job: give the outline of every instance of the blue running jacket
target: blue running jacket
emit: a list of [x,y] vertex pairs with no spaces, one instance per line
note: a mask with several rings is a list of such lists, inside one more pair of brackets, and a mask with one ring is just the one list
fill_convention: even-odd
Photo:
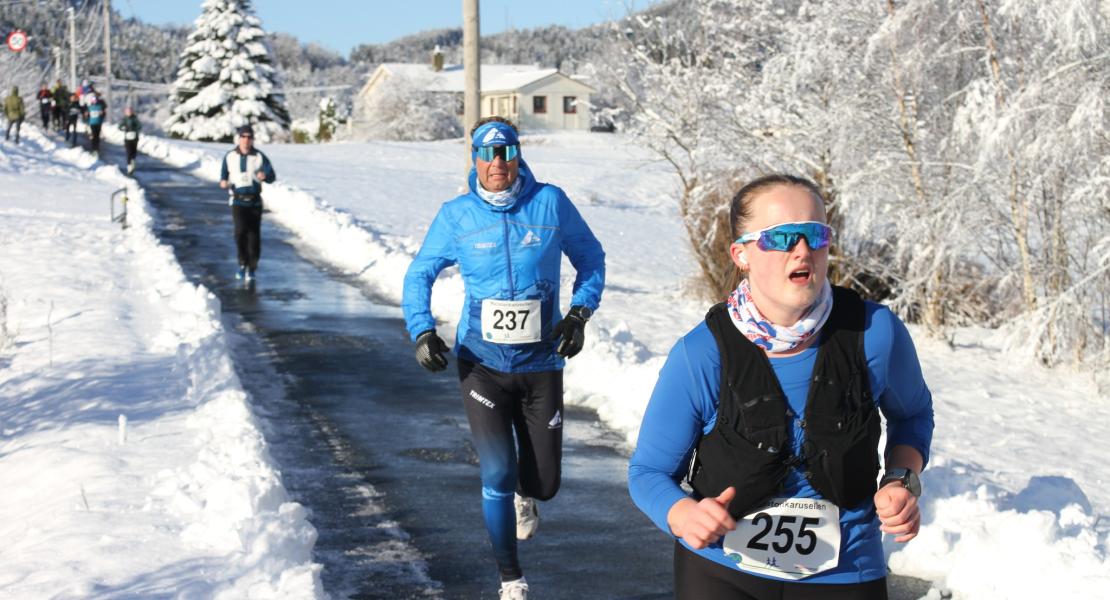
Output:
[[[409,335],[414,341],[419,334],[436,327],[430,308],[431,290],[436,277],[444,269],[457,263],[465,286],[465,300],[456,335],[455,355],[501,372],[534,372],[561,369],[565,361],[555,353],[555,342],[549,338],[552,328],[562,317],[559,307],[561,254],[565,253],[576,271],[570,305],[582,305],[596,311],[605,283],[604,249],[564,192],[558,187],[536,181],[522,158],[519,171],[522,187],[514,203],[503,207],[492,206],[476,194],[477,174],[473,168],[469,176],[469,192],[443,204],[429,228],[424,241],[405,275],[402,308]],[[481,311],[483,299],[514,300],[539,299],[541,308],[541,342],[520,344],[496,344],[481,339]]]

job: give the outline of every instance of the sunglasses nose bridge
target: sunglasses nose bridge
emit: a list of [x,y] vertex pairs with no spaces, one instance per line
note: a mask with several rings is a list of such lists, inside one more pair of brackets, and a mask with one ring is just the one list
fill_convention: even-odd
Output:
[[799,246],[800,242],[805,241],[805,243],[800,245],[813,249],[804,233],[796,232],[792,232],[785,235],[785,245],[784,252],[794,252]]

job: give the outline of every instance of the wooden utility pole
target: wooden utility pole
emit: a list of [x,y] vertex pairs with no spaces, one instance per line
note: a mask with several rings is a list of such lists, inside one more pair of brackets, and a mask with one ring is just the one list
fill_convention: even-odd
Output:
[[105,53],[104,58],[105,62],[104,66],[106,83],[104,92],[108,109],[105,112],[104,118],[105,122],[110,122],[109,115],[113,106],[112,89],[111,62],[111,34],[110,19],[111,13],[110,4],[110,0],[104,0],[104,39]]
[[[464,48],[463,59],[465,83],[464,102],[464,120],[463,124],[464,136],[468,135],[470,130],[480,118],[480,63],[479,42],[480,38],[479,15],[479,0],[463,0],[463,22]],[[468,142],[466,150],[468,172],[470,165],[470,150]]]

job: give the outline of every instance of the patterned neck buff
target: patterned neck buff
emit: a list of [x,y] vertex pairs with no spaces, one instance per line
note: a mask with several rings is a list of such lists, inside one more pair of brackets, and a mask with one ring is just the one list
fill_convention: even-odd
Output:
[[748,280],[744,279],[730,295],[727,301],[728,310],[732,321],[743,336],[770,353],[780,353],[789,351],[797,347],[818,332],[828,319],[833,304],[831,286],[826,280],[818,299],[796,323],[789,327],[776,325],[767,320],[758,310],[752,297]]
[[514,203],[522,185],[521,179],[519,175],[508,189],[498,192],[492,192],[487,190],[482,186],[480,181],[476,181],[476,192],[486,203],[502,208],[510,205]]

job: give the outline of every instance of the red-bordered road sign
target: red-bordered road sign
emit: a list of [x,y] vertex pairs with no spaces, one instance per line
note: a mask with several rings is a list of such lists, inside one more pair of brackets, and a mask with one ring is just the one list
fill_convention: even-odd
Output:
[[20,30],[16,30],[7,35],[7,45],[9,49],[15,52],[20,52],[26,48],[28,41],[26,33]]

